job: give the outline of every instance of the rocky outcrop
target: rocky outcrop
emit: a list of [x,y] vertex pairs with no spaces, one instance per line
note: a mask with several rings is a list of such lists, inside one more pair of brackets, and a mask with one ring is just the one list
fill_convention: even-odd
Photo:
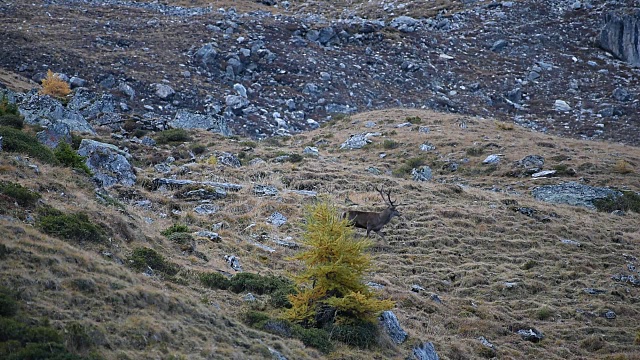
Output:
[[127,159],[131,156],[113,145],[99,142],[87,139],[83,139],[78,150],[78,154],[86,157],[86,164],[94,174],[94,180],[103,187],[108,187],[118,183],[127,186],[131,186],[135,184],[136,180],[136,176],[133,168]]
[[56,148],[61,141],[71,143],[72,139],[70,129],[66,124],[61,122],[57,122],[48,127],[42,131],[38,132],[36,136],[39,142],[50,148]]
[[41,96],[37,94],[33,94],[20,104],[19,109],[20,113],[24,116],[25,123],[32,125],[37,125],[47,127],[57,123],[63,123],[67,125],[71,131],[75,131],[85,133],[95,134],[92,127],[78,111],[72,109],[68,109],[63,106],[61,102],[49,96]]
[[616,197],[622,194],[619,192],[608,188],[594,187],[585,185],[574,182],[563,183],[565,184],[553,185],[549,185],[537,187],[532,190],[532,195],[538,200],[554,203],[567,204],[577,206],[584,206],[590,208],[595,208],[593,201],[599,199],[604,199],[608,197]]
[[604,27],[600,33],[598,40],[600,46],[620,59],[625,61],[634,66],[640,66],[640,10],[635,10],[629,13],[619,12],[609,12],[604,15]]
[[173,120],[169,122],[169,125],[174,128],[191,129],[202,129],[221,134],[225,136],[231,136],[232,134],[231,130],[230,130],[226,121],[220,117],[193,113],[185,110],[179,110],[176,114]]
[[391,311],[384,311],[380,317],[380,321],[382,326],[395,344],[401,344],[407,339],[408,335],[402,328],[398,321],[396,315]]

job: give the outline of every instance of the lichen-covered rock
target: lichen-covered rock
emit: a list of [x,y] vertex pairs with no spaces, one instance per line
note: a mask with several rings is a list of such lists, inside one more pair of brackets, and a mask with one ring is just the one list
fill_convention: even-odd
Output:
[[94,174],[94,180],[103,187],[108,187],[118,183],[127,186],[135,185],[136,180],[136,176],[133,168],[129,162],[130,155],[113,145],[99,142],[88,139],[83,139],[78,150],[79,155],[86,157],[86,164]]
[[66,109],[59,101],[49,96],[42,96],[34,94],[19,105],[19,110],[24,119],[25,123],[32,125],[37,125],[47,127],[57,123],[63,123],[67,125],[71,131],[75,131],[85,133],[95,134],[94,130],[92,127],[78,111]]
[[406,339],[408,335],[401,327],[395,314],[391,311],[384,311],[380,317],[381,323],[383,327],[390,337],[395,344],[399,344],[403,343]]
[[45,129],[37,133],[36,136],[39,142],[52,149],[56,148],[61,141],[71,143],[72,141],[71,133],[68,125],[62,122],[58,122],[49,126]]
[[179,110],[176,114],[173,120],[169,121],[169,126],[174,128],[191,129],[204,129],[212,132],[219,133],[225,136],[231,136],[232,133],[228,126],[227,121],[221,117],[212,115],[191,113],[191,112],[184,110]]
[[595,208],[593,201],[599,199],[604,199],[611,196],[616,197],[622,195],[620,192],[607,188],[587,186],[574,182],[569,182],[564,184],[554,185],[548,185],[537,187],[532,190],[532,195],[538,200],[554,203],[558,203],[579,206],[584,206],[590,208]]
[[434,344],[430,342],[426,342],[413,348],[413,353],[414,359],[419,360],[438,360],[440,359],[435,350]]

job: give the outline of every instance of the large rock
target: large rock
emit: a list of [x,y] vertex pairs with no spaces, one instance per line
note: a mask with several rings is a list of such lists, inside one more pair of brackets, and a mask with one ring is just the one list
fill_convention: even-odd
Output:
[[48,127],[56,123],[63,123],[67,125],[71,131],[75,131],[85,133],[96,134],[92,127],[78,111],[66,108],[57,100],[49,96],[42,96],[35,94],[28,98],[19,106],[19,110],[24,119],[27,124]]
[[71,134],[69,126],[61,122],[57,122],[49,126],[44,130],[37,133],[36,136],[39,142],[52,149],[56,148],[61,141],[66,142],[70,144],[72,140]]
[[133,168],[129,162],[130,155],[113,145],[99,142],[87,139],[83,139],[78,150],[78,154],[86,157],[86,164],[94,174],[94,178],[101,186],[106,187],[111,186],[118,183],[127,186],[131,186],[135,184],[136,178]]
[[438,360],[440,359],[435,350],[434,344],[430,342],[426,342],[413,348],[413,359],[420,360]]
[[601,31],[598,38],[598,42],[601,47],[620,59],[629,63],[634,66],[640,66],[640,10],[635,9],[626,13],[622,11],[610,12],[604,15],[604,27]]
[[599,199],[604,199],[611,196],[617,197],[623,195],[619,192],[608,188],[595,187],[584,185],[574,182],[563,183],[565,184],[553,185],[548,185],[537,187],[532,190],[532,195],[538,200],[554,203],[558,203],[579,206],[584,206],[590,208],[595,208],[593,201]]
[[390,337],[395,344],[399,344],[403,343],[406,339],[408,335],[401,327],[395,314],[391,311],[384,311],[380,317],[381,323],[383,327]]
[[173,120],[169,121],[169,125],[174,128],[191,129],[204,129],[213,132],[219,133],[225,136],[231,136],[232,133],[228,126],[227,122],[221,117],[210,115],[197,114],[184,110],[179,110],[176,114]]

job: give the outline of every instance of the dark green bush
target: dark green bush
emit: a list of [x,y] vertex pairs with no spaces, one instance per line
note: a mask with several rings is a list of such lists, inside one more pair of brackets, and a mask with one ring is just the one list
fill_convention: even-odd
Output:
[[295,163],[303,161],[304,157],[302,155],[295,153],[287,155],[289,156],[288,161],[292,163]]
[[170,241],[180,245],[189,244],[196,239],[189,233],[181,232],[176,232],[178,233],[173,233],[167,237]]
[[99,226],[90,221],[89,217],[85,213],[65,214],[56,209],[50,208],[39,208],[39,216],[36,222],[36,227],[41,231],[52,236],[66,240],[85,241],[100,243],[106,241],[105,231]]
[[415,116],[411,117],[406,117],[405,120],[406,121],[410,123],[415,125],[420,124],[422,123],[422,119],[418,116]]
[[254,326],[254,327],[259,324],[268,320],[269,320],[269,316],[266,313],[258,311],[253,310],[249,310],[242,315],[242,319],[244,323],[250,326]]
[[138,271],[146,271],[148,267],[155,271],[168,276],[172,276],[178,274],[178,267],[175,265],[165,260],[164,257],[152,249],[144,247],[145,248],[135,248],[129,259],[130,267]]
[[25,133],[15,128],[4,126],[0,126],[0,134],[3,138],[3,144],[2,151],[21,153],[22,154],[31,156],[45,163],[56,165],[58,162],[52,151],[44,145],[40,144],[34,136]]
[[84,172],[89,175],[93,175],[91,171],[88,167],[85,162],[86,158],[77,154],[69,144],[63,141],[61,141],[55,149],[54,154],[57,160],[64,166],[82,170]]
[[72,133],[71,135],[72,141],[71,146],[74,150],[78,150],[83,139],[81,136],[77,135]]
[[484,148],[480,147],[472,147],[466,149],[466,154],[469,156],[479,156],[483,154],[484,152]]
[[191,146],[191,149],[195,155],[200,155],[206,152],[207,148],[205,145],[199,144],[195,144]]
[[640,195],[632,191],[621,191],[622,195],[618,196],[613,196],[611,195],[606,198],[602,199],[597,199],[592,202],[598,211],[611,212],[618,210],[625,211],[632,211],[640,214]]
[[18,303],[13,296],[13,295],[7,288],[0,287],[0,317],[9,317],[13,316],[17,313],[18,309]]
[[333,349],[333,345],[330,340],[329,333],[322,329],[312,328],[304,328],[298,324],[293,327],[294,332],[294,336],[302,341],[305,345],[313,347],[325,353],[330,353]]
[[230,282],[228,278],[221,274],[217,272],[213,272],[211,273],[205,273],[200,275],[200,280],[203,285],[215,289],[220,289],[225,290],[229,288]]
[[161,234],[167,237],[168,237],[172,234],[177,233],[187,233],[191,231],[187,225],[179,224],[173,224],[173,225],[166,229],[161,232]]
[[0,244],[0,260],[5,259],[10,252],[11,252],[9,248],[5,245],[4,244]]
[[400,145],[400,143],[395,141],[396,140],[389,139],[385,139],[383,142],[383,148],[388,150],[398,148]]
[[22,116],[13,114],[6,114],[4,115],[0,115],[0,126],[6,126],[11,127],[17,129],[22,129],[24,126],[24,120]]
[[265,294],[269,294],[278,289],[293,287],[293,283],[290,280],[283,277],[271,276],[262,276],[258,274],[246,273],[240,273],[233,276],[230,280],[230,290],[237,293],[245,291],[249,291],[260,295]]
[[41,198],[40,194],[22,186],[22,185],[15,183],[3,181],[0,181],[0,194],[3,194],[11,198],[21,206],[26,207],[34,207],[37,203],[37,201]]
[[17,105],[14,103],[9,103],[9,101],[8,97],[3,95],[0,101],[0,116],[5,115],[20,115]]
[[155,137],[158,144],[166,144],[176,142],[186,142],[191,140],[191,138],[186,130],[182,129],[171,129],[158,132]]
[[288,287],[283,287],[278,288],[271,293],[270,296],[269,302],[273,307],[278,308],[291,308],[292,305],[288,297],[289,294],[295,294],[296,290],[294,286]]
[[362,348],[369,348],[377,343],[378,333],[377,325],[371,322],[362,321],[350,324],[333,325],[330,330],[331,338],[342,342],[350,346],[354,346]]

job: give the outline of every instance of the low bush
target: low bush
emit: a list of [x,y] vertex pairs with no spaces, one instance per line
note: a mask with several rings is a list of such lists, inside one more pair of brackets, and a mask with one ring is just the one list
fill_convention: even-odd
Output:
[[196,155],[200,155],[206,152],[207,148],[205,145],[199,144],[194,144],[191,148],[192,152]]
[[20,115],[17,105],[14,103],[9,103],[9,101],[8,97],[3,95],[1,99],[0,100],[0,116],[5,115]]
[[63,141],[61,141],[55,149],[54,154],[56,158],[62,165],[76,169],[78,169],[82,171],[88,175],[92,175],[91,171],[85,162],[86,158],[77,154],[69,144]]
[[328,332],[322,329],[312,328],[304,328],[298,324],[293,327],[294,334],[294,338],[295,337],[302,341],[305,345],[313,347],[321,351],[321,352],[328,353],[332,351],[334,347],[330,340],[330,337]]
[[186,130],[182,129],[169,129],[160,132],[156,134],[155,139],[157,143],[161,144],[165,144],[177,142],[186,142],[191,140],[191,138]]
[[400,146],[400,143],[394,140],[390,139],[385,139],[383,142],[383,148],[389,150],[397,148]]
[[22,129],[24,126],[24,121],[22,116],[14,114],[6,114],[4,115],[0,115],[0,126],[6,126],[11,127],[17,129]]
[[144,247],[142,248],[136,248],[128,259],[130,267],[138,271],[145,271],[149,268],[166,276],[175,276],[178,272],[178,267],[175,265],[165,260],[163,256],[158,253],[154,250],[149,248]]
[[354,322],[356,323],[336,325],[331,326],[328,332],[331,333],[331,338],[339,341],[351,346],[362,348],[369,348],[376,344],[379,334],[377,325],[371,322],[365,321]]
[[269,320],[269,316],[266,313],[258,311],[253,310],[249,310],[242,314],[242,321],[246,324],[253,327],[257,327],[259,328],[260,323],[263,323]]
[[172,234],[167,237],[171,242],[181,245],[189,244],[196,239],[189,233],[179,232]]
[[17,129],[6,126],[0,126],[0,135],[3,139],[2,149],[3,151],[19,153],[33,157],[45,163],[56,165],[58,161],[52,151],[44,145],[40,144],[34,136],[25,133]]
[[399,177],[405,176],[407,174],[411,173],[412,169],[417,168],[426,164],[425,158],[421,157],[415,157],[409,159],[399,168],[392,171],[393,175]]
[[48,207],[44,207],[38,210],[39,215],[35,226],[41,231],[55,237],[66,240],[72,240],[81,242],[86,241],[98,243],[104,242],[106,238],[104,229],[90,221],[89,217],[85,213],[65,214],[58,210]]
[[612,212],[617,210],[626,211],[632,211],[640,214],[640,195],[632,191],[621,191],[622,195],[618,196],[613,196],[611,195],[606,198],[602,199],[597,199],[593,201],[593,203],[597,210],[605,212]]
[[179,224],[173,224],[173,225],[166,229],[161,232],[162,236],[168,237],[173,234],[176,233],[187,233],[191,231],[187,225]]
[[13,316],[17,313],[18,309],[18,303],[11,291],[4,287],[0,287],[0,317],[9,317]]
[[245,291],[249,291],[260,295],[265,294],[269,294],[279,289],[284,289],[293,288],[293,282],[290,280],[283,277],[273,276],[262,276],[258,274],[248,273],[240,273],[233,276],[230,280],[230,290],[237,293]]
[[199,278],[201,283],[205,286],[214,289],[220,289],[225,290],[229,288],[230,284],[229,279],[220,273],[216,272],[208,273],[201,274]]
[[407,117],[406,116],[405,121],[415,125],[421,124],[422,123],[422,119],[418,116],[414,116],[412,117]]
[[19,205],[23,207],[35,207],[38,201],[42,197],[39,193],[31,190],[19,184],[11,182],[4,181],[0,181],[0,194],[4,194],[14,200]]

